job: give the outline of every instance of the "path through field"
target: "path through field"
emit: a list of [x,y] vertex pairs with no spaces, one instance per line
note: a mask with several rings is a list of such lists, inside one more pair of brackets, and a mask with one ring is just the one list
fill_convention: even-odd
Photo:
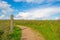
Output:
[[22,29],[22,36],[21,40],[44,40],[44,38],[37,33],[32,30],[29,28],[24,26],[20,26],[18,24],[18,28],[19,27]]

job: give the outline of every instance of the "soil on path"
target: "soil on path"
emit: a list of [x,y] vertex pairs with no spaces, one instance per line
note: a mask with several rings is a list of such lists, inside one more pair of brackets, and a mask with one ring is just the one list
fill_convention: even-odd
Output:
[[22,35],[21,40],[44,40],[44,39],[39,33],[35,32],[29,28],[27,27],[18,25],[18,28],[19,26],[22,30]]

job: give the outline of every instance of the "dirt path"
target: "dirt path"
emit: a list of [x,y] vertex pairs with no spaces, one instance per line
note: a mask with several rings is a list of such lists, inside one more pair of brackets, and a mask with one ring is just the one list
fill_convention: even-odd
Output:
[[22,29],[22,36],[21,40],[44,40],[44,38],[37,33],[32,30],[29,28],[24,26],[20,26],[18,24],[18,28],[19,27]]

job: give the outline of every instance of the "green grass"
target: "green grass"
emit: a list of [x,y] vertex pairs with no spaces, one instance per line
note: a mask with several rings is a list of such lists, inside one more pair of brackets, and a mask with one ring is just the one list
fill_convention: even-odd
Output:
[[[12,34],[9,34],[9,33],[4,34],[6,35],[8,34],[8,36],[4,37],[3,39],[7,38],[6,40],[11,40],[14,39],[14,40],[21,40],[21,34],[23,34],[21,33],[22,32],[21,29],[15,26],[13,30],[13,33]],[[0,34],[5,31],[3,31],[10,27],[10,20],[0,20]],[[0,39],[2,40],[2,38],[0,37]],[[0,35],[1,37],[2,35]],[[4,36],[4,35],[3,35]]]
[[21,29],[17,27],[15,27],[13,33],[11,34],[9,34],[8,38],[10,39],[8,40],[12,40],[12,38],[15,40],[21,40]]
[[28,26],[28,27],[32,28],[32,29],[37,31],[42,34],[45,39],[48,40],[60,40],[60,21],[56,20],[15,20],[15,24],[20,25]]
[[21,40],[21,29],[17,27],[16,28],[15,26],[13,35],[15,40]]
[[[10,21],[6,20],[0,20],[0,31],[1,33],[0,34],[2,33],[4,34],[0,35],[0,36],[0,40],[8,40],[8,37],[7,36],[9,33]],[[7,30],[9,31],[6,31]]]
[[[26,26],[32,28],[32,29],[37,31],[42,34],[45,39],[48,40],[60,40],[60,21],[56,20],[16,20],[13,22],[17,25],[21,25]],[[21,30],[18,28],[14,28],[15,32],[14,30],[13,37],[16,39],[14,40],[19,40],[19,38],[21,38]],[[1,28],[0,29],[5,27],[6,26],[10,26],[10,21],[8,20],[2,20],[4,21],[0,20],[0,24]],[[20,31],[18,31],[19,29]],[[4,29],[3,28],[3,30],[4,30]]]

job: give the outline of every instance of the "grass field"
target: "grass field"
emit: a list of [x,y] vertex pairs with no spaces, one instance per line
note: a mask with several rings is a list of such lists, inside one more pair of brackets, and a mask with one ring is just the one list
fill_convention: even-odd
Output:
[[45,39],[48,40],[60,40],[60,21],[54,20],[48,20],[50,21],[46,20],[15,20],[15,24],[17,25],[21,25],[26,26],[32,28],[32,29],[37,31],[42,34]]
[[[11,21],[6,20],[2,20],[4,21],[0,20],[0,40],[8,40],[8,36],[7,36],[9,33],[9,29],[10,25],[9,22]],[[7,32],[7,30],[8,30],[8,31]]]
[[14,27],[14,32],[13,33],[8,35],[8,40],[21,40],[21,29],[17,27]]
[[[0,20],[0,40],[12,40],[12,39],[16,40],[20,40],[21,38],[21,29],[16,26],[14,26],[13,32],[14,33],[10,34],[9,33],[10,28],[9,30],[10,26],[10,20]],[[4,31],[7,30],[9,32]],[[7,33],[4,33],[5,32]],[[6,35],[7,35],[7,36],[6,37]],[[1,36],[2,36],[2,37],[1,38]]]
[[[15,25],[21,25],[29,27],[32,29],[37,31],[43,35],[43,37],[47,40],[60,40],[60,21],[54,20],[16,20],[14,21]],[[14,28],[13,38],[14,36],[15,40],[19,40],[19,39],[21,36],[21,30],[18,28]],[[5,20],[1,21],[0,19],[0,26],[1,28],[0,29],[6,27],[6,26],[10,26],[10,21],[9,20]]]

